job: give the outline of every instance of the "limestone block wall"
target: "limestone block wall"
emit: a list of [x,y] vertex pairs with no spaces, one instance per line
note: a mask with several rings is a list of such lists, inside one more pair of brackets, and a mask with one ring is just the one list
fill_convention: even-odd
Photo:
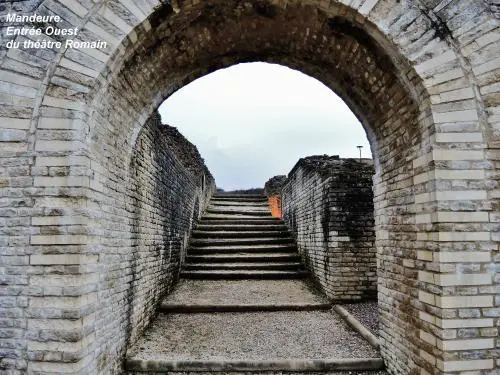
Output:
[[303,260],[321,289],[333,300],[358,300],[376,298],[377,287],[375,237],[374,226],[372,180],[374,169],[371,160],[339,159],[338,157],[314,156],[301,159],[290,172],[281,194],[284,220],[296,236],[299,250]]
[[159,115],[154,114],[144,127],[137,141],[131,168],[131,196],[133,200],[134,219],[132,228],[134,233],[129,270],[132,277],[132,288],[128,291],[131,302],[130,327],[132,331],[129,340],[133,341],[148,324],[160,300],[176,283],[192,226],[206,206],[215,188],[214,179],[204,165],[195,147],[191,144],[174,128],[161,124]]
[[[23,246],[19,256],[3,256],[10,251],[2,242],[2,257],[0,263],[0,283],[3,293],[8,292],[18,297],[0,296],[0,374],[5,370],[10,374],[43,373],[101,374],[120,373],[121,360],[129,343],[135,339],[149,322],[162,295],[168,291],[176,280],[189,232],[195,220],[200,216],[215,188],[213,179],[195,150],[175,129],[161,125],[158,115],[153,115],[145,124],[128,153],[121,128],[114,128],[116,134],[108,139],[116,148],[104,146],[95,152],[99,161],[81,156],[65,157],[39,157],[32,169],[37,176],[37,218],[32,221],[32,247]],[[83,192],[74,173],[86,173],[85,165],[93,167],[90,192]],[[19,234],[17,242],[21,247],[25,237]],[[65,183],[75,185],[71,187],[56,186]],[[79,165],[69,168],[70,160]],[[32,287],[27,287],[28,280],[34,283]],[[56,117],[50,124],[57,124]],[[21,224],[21,216],[15,220]]]

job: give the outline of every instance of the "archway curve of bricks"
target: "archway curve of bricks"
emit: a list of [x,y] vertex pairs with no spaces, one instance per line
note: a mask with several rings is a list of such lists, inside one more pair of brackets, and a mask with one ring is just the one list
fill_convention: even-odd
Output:
[[[0,55],[2,80],[8,82],[14,99],[2,106],[0,125],[20,139],[8,139],[0,154],[30,168],[22,189],[7,184],[13,196],[27,200],[22,215],[31,219],[24,229],[31,242],[25,243],[15,233],[5,242],[13,255],[25,255],[35,274],[29,274],[28,266],[17,268],[26,280],[13,283],[12,295],[26,324],[16,339],[15,356],[6,364],[19,370],[77,373],[118,373],[127,344],[138,336],[154,314],[152,306],[138,308],[128,289],[144,275],[134,275],[130,265],[134,229],[127,192],[134,175],[129,169],[135,145],[144,125],[163,100],[183,86],[204,74],[242,61],[267,61],[286,65],[319,79],[344,99],[363,124],[371,144],[376,166],[374,181],[382,354],[391,374],[460,373],[467,370],[487,374],[498,371],[498,273],[498,189],[496,185],[500,138],[499,59],[500,33],[494,5],[473,0],[447,1],[346,0],[272,1],[132,1],[44,0],[35,2],[11,1],[11,6],[25,12],[55,12],[81,29],[81,39],[105,39],[110,47],[105,50],[60,50],[27,59],[20,51],[10,50]],[[68,296],[58,292],[58,282],[74,284],[72,307],[77,307],[81,326],[74,328],[66,316]],[[41,167],[66,165],[70,175],[63,182],[36,176]],[[62,276],[38,275],[59,259],[47,254],[65,253]],[[44,301],[52,306],[55,321],[36,312]],[[68,329],[78,337],[72,344],[59,345]],[[52,215],[49,233],[37,223]],[[119,267],[124,271],[111,280],[105,276]],[[54,333],[50,341],[38,340],[47,331]],[[48,287],[38,295],[35,290],[41,286]]]

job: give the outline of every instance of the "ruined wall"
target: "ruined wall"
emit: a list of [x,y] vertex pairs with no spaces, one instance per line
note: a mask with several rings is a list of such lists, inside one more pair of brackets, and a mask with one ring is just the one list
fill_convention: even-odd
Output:
[[373,167],[371,160],[338,159],[339,157],[313,156],[300,159],[288,175],[288,179],[282,190],[282,203],[284,219],[296,237],[300,254],[308,269],[312,271],[313,277],[328,297],[334,300],[357,300],[375,298],[377,289],[375,237],[374,230],[372,181]]
[[137,141],[132,162],[132,186],[134,218],[133,228],[135,236],[132,250],[131,273],[134,285],[130,291],[131,304],[130,325],[131,330],[130,342],[134,340],[148,324],[153,315],[160,300],[171,289],[178,279],[181,263],[184,257],[189,234],[194,222],[199,218],[215,189],[214,179],[204,164],[195,146],[190,143],[173,127],[162,125],[158,114],[154,114],[146,124]]

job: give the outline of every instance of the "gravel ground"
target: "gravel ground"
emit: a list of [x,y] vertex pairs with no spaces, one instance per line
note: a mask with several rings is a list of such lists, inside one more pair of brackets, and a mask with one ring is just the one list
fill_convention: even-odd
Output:
[[190,280],[184,279],[180,281],[175,290],[166,298],[164,302],[170,305],[181,304],[204,305],[204,304],[217,305],[227,305],[250,304],[273,305],[301,303],[328,303],[328,301],[317,292],[308,282],[300,280]]
[[345,304],[341,305],[357,319],[368,329],[375,335],[378,336],[378,332],[379,326],[378,320],[377,301],[370,301],[368,302],[361,302],[357,303]]
[[337,315],[331,312],[311,311],[312,312],[232,313],[185,314],[160,314],[143,336],[131,349],[128,355],[138,360],[220,360],[224,359],[231,360],[243,359],[248,360],[345,358],[379,357],[379,353]]

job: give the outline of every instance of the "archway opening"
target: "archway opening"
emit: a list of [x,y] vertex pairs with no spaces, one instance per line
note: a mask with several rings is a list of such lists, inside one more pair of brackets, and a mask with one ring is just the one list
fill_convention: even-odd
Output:
[[371,158],[370,146],[361,124],[345,103],[324,84],[300,72],[277,64],[259,63],[246,63],[219,70],[195,80],[170,96],[158,109],[164,123],[175,127],[197,147],[215,178],[218,188],[228,191],[263,187],[266,181],[274,176],[287,174],[300,158],[315,155],[338,155],[342,158]]
[[[363,158],[362,147],[370,154],[369,144],[361,124],[343,101],[322,83],[301,73],[276,64],[254,63],[241,64],[212,73],[187,85],[166,100],[159,108],[164,123],[177,126],[178,130],[197,146],[215,180],[218,191],[230,191],[238,193],[265,193],[274,216],[283,219],[297,240],[302,260],[310,271],[317,286],[333,301],[354,302],[376,299],[376,262],[372,176],[374,172],[372,158]],[[357,306],[349,306],[353,311]]]
[[[143,28],[137,28],[133,43],[111,61],[109,73],[94,91],[89,121],[91,142],[90,152],[104,169],[102,180],[133,182],[128,175],[135,146],[152,114],[164,100],[181,87],[210,72],[242,62],[260,61],[277,63],[300,71],[319,80],[343,99],[363,125],[370,143],[375,164],[374,193],[376,243],[377,247],[381,325],[384,338],[382,354],[391,359],[390,366],[406,372],[424,363],[412,353],[417,353],[419,327],[413,323],[419,320],[419,310],[422,306],[414,301],[418,291],[416,271],[403,261],[416,258],[415,240],[420,229],[414,225],[414,175],[427,171],[430,166],[418,158],[429,153],[430,145],[428,136],[432,131],[431,111],[427,111],[429,99],[414,71],[372,24],[359,22],[351,9],[340,5],[324,10],[310,5],[296,4],[285,6],[241,2],[227,3],[215,1],[211,4],[193,4],[178,12],[170,5],[166,5],[151,17]],[[154,307],[164,290],[158,287],[167,276],[150,276],[145,272],[134,272],[129,299],[135,301],[137,296],[147,297],[150,304],[132,303],[127,307],[135,311],[125,314],[133,333],[123,336],[133,340],[154,314]],[[106,204],[136,214],[140,207],[129,205],[123,198],[128,189],[124,185],[105,198]],[[201,188],[191,196],[190,218],[196,208],[203,209],[203,199],[209,195],[205,177],[199,179]],[[148,263],[141,263],[141,243],[132,229],[131,246],[132,263],[147,271]],[[101,224],[106,227],[114,225],[115,218],[106,212],[101,217]],[[102,204],[98,194],[90,197],[96,205]],[[171,230],[165,222],[158,230],[163,233]],[[114,252],[113,246],[103,246],[103,253]],[[186,239],[185,227],[183,231],[174,231],[177,236]],[[115,236],[123,236],[123,231],[116,231]],[[152,132],[149,139],[157,139]],[[153,240],[148,246],[153,251]],[[424,211],[432,208],[420,207]]]

